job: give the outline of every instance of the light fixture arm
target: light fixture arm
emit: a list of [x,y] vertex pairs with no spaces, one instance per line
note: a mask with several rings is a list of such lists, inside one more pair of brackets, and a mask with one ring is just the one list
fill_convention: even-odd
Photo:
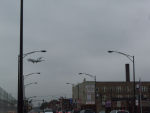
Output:
[[23,58],[31,54],[38,52],[46,52],[46,50],[42,50],[38,51],[34,51],[23,54]]
[[82,73],[78,73],[79,75],[83,74],[95,79],[97,77],[93,75],[92,74]]
[[133,58],[134,56],[121,52],[117,51],[108,51],[109,53],[113,53],[113,52],[126,56],[130,61],[134,62]]

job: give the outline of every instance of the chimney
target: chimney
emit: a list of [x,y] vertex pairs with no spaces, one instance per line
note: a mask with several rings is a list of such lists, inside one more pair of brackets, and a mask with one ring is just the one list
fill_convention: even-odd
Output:
[[130,82],[130,69],[128,68],[130,68],[129,65],[130,64],[125,64],[126,76],[126,82]]

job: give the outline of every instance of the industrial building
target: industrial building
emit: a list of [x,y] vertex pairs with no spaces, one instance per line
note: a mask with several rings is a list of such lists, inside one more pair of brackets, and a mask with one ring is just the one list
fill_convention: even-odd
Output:
[[[133,96],[134,98],[133,91],[133,82],[96,82],[96,101],[95,100],[95,86],[93,81],[84,81],[84,82],[77,85],[73,87],[73,102],[76,103],[76,107],[81,108],[79,109],[90,108],[99,111],[104,110],[121,109],[125,109],[131,111],[132,111],[133,101]],[[141,99],[142,109],[145,110],[150,110],[150,82],[141,82]],[[136,92],[136,110],[140,110],[139,106],[140,92],[139,88],[137,87]],[[136,82],[136,87],[137,85],[138,87],[139,82]],[[96,106],[95,107],[95,102],[96,102]]]
[[[124,109],[128,110],[132,113],[133,113],[134,97],[135,97],[135,105],[136,113],[140,113],[140,110],[146,111],[150,111],[150,82],[148,81],[139,81],[131,82],[130,79],[129,71],[129,67],[130,66],[126,65],[126,81],[106,81],[108,82],[101,81],[86,81],[85,78],[83,82],[73,86],[72,89],[72,93],[73,101],[75,104],[74,108],[75,107],[76,107],[80,109],[90,108],[97,112],[97,113],[102,110],[104,110],[107,112],[108,112],[114,109]],[[135,88],[135,96],[134,94],[134,86]]]

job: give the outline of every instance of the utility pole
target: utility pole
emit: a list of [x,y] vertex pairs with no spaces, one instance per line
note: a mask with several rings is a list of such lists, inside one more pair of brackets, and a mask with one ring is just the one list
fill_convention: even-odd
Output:
[[18,104],[17,102],[18,106],[17,109],[18,113],[24,113],[23,107],[24,107],[23,92],[23,0],[20,0],[20,53],[18,57],[18,62],[19,60],[18,67],[18,74],[19,72],[18,77]]
[[43,100],[43,113],[44,113],[44,98]]
[[96,76],[94,76],[95,82],[95,105],[96,113],[97,113],[97,93],[96,80]]
[[132,60],[133,66],[133,102],[132,100],[133,104],[133,113],[136,113],[136,107],[135,103],[136,99],[135,84],[135,57],[131,55],[121,52],[117,51],[111,51],[113,50],[107,52],[110,53],[116,53],[126,56],[131,62]]

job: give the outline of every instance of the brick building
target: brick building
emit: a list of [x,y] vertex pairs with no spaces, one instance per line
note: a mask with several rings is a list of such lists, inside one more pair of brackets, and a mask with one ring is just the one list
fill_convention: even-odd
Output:
[[[97,112],[103,110],[107,111],[114,109],[124,109],[128,110],[132,112],[133,106],[133,99],[134,95],[133,90],[133,82],[98,82],[97,80],[96,85],[96,107],[95,104],[95,82],[91,81],[85,81],[84,79],[84,82],[76,85],[77,86],[74,86],[72,90],[73,92],[73,102],[76,103],[76,107],[81,108],[79,109],[90,108],[94,110],[97,110]],[[150,82],[140,82],[142,83],[136,82],[136,90],[135,94],[136,98],[136,107],[137,113],[140,109],[139,103],[140,95],[139,84],[141,84],[141,103],[143,111],[150,110]]]
[[135,86],[134,85],[134,82],[130,82],[130,77],[129,64],[125,64],[125,68],[126,76],[125,75],[126,81],[113,81],[103,82],[95,81],[97,82],[91,81],[86,81],[84,78],[84,81],[72,87],[72,92],[73,102],[74,102],[76,106],[74,106],[80,109],[89,108],[93,109],[96,113],[97,113],[102,110],[104,110],[107,112],[114,109],[125,109],[130,111],[130,113],[133,113],[134,99],[134,87],[135,87],[135,94],[136,100],[135,98],[136,109],[136,113],[140,113],[140,110],[146,111],[150,111],[150,83],[149,81],[145,81],[139,82],[140,81],[135,81]]

